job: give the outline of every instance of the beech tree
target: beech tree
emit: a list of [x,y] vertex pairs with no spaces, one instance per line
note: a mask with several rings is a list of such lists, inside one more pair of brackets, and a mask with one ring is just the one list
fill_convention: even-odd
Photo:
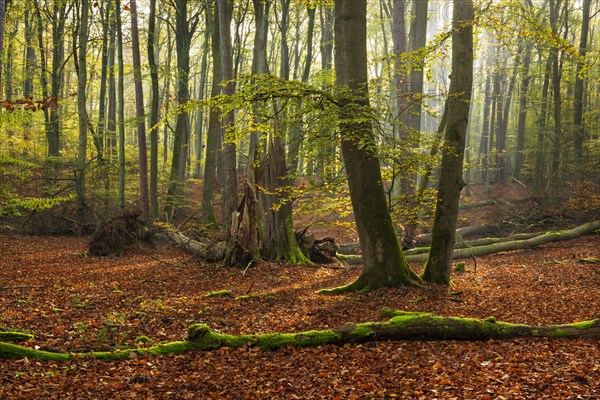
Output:
[[140,54],[140,45],[138,29],[137,10],[136,0],[130,0],[131,25],[132,41],[133,64],[134,70],[135,91],[136,105],[138,150],[139,158],[139,200],[143,218],[147,220],[150,215],[148,177],[147,150],[144,103]]
[[323,291],[327,293],[337,293],[360,290],[369,290],[381,287],[391,287],[417,284],[418,278],[408,265],[395,232],[387,206],[371,121],[361,117],[369,106],[367,66],[366,35],[367,0],[335,1],[335,54],[336,82],[340,89],[340,128],[342,136],[341,145],[360,244],[364,265],[364,270],[356,281],[348,285]]
[[436,207],[432,231],[432,240],[428,260],[423,275],[424,280],[435,283],[450,284],[452,253],[454,245],[460,193],[464,185],[462,177],[463,173],[463,161],[473,79],[473,2],[469,0],[454,2],[452,26],[452,71],[450,87],[448,97],[448,113],[444,141],[444,146]]

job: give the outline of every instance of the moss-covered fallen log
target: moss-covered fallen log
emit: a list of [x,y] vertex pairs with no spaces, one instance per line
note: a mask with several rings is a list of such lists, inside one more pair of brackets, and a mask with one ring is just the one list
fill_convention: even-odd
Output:
[[[579,226],[570,230],[556,231],[544,233],[528,239],[519,239],[511,241],[502,241],[480,246],[461,248],[455,248],[452,255],[453,259],[471,258],[471,257],[487,255],[505,251],[529,249],[551,242],[573,239],[585,234],[592,232],[600,228],[600,221],[594,221]],[[425,262],[428,256],[428,252],[424,251],[417,254],[411,254],[407,252],[406,258],[408,262]],[[359,255],[346,255],[339,258],[350,264],[358,264],[362,263],[362,257]]]
[[33,339],[34,336],[30,334],[26,333],[9,331],[0,331],[0,342],[18,342],[27,341]]
[[14,345],[7,343],[0,343],[0,358],[18,359],[25,358],[47,360],[66,360],[78,357],[90,357],[108,361],[127,359],[132,357],[148,355],[178,354],[188,351],[214,350],[223,347],[257,347],[263,349],[277,349],[287,346],[307,347],[331,344],[360,343],[385,340],[473,340],[508,339],[528,337],[536,338],[541,337],[561,339],[600,339],[600,320],[596,319],[582,322],[561,325],[533,326],[500,322],[491,317],[483,320],[468,318],[438,316],[428,313],[393,311],[383,308],[382,315],[391,317],[388,321],[359,323],[349,323],[334,329],[315,330],[293,333],[279,333],[236,335],[223,334],[212,331],[206,324],[196,324],[188,327],[186,340],[144,348],[136,348],[107,352],[78,353],[74,354],[53,353]]
[[[456,230],[456,236],[464,238],[479,235],[497,235],[501,233],[506,230],[514,227],[514,225],[507,223],[497,223],[492,224],[486,224],[474,226],[463,227]],[[427,234],[422,236],[417,239],[417,246],[427,246],[431,244],[431,234]]]

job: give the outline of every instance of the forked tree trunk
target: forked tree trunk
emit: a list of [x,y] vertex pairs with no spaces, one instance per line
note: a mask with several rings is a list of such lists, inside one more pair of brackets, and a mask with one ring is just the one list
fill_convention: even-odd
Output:
[[452,72],[448,103],[448,118],[445,137],[445,144],[442,159],[441,173],[432,232],[432,243],[427,264],[423,273],[423,279],[430,282],[449,284],[453,250],[461,189],[464,185],[462,178],[463,161],[473,79],[473,30],[472,26],[473,12],[473,4],[471,0],[462,1],[459,7],[453,7],[452,56]]
[[371,124],[367,119],[360,117],[364,110],[369,107],[366,44],[366,0],[335,2],[335,50],[336,82],[344,96],[340,100],[342,104],[340,110],[342,142],[342,150],[359,239],[364,260],[364,270],[356,281],[346,286],[325,291],[325,293],[336,293],[357,290],[368,290],[380,287],[394,287],[404,285],[413,285],[419,279],[408,266],[396,235],[388,209],[383,187],[379,161],[375,152],[375,141]]

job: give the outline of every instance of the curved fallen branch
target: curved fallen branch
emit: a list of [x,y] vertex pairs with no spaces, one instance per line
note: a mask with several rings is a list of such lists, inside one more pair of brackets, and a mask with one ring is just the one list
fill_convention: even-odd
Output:
[[256,335],[252,334],[235,336],[214,332],[207,325],[201,324],[192,325],[188,328],[186,341],[175,342],[146,348],[136,348],[107,352],[77,353],[73,354],[47,352],[0,342],[0,358],[18,359],[25,358],[45,360],[66,360],[78,357],[91,357],[106,361],[126,359],[137,356],[149,355],[178,354],[188,351],[214,350],[223,347],[258,347],[262,349],[277,349],[287,346],[308,347],[329,344],[359,343],[386,340],[474,340],[509,339],[527,337],[540,337],[562,339],[600,339],[600,319],[561,325],[533,326],[500,322],[491,317],[483,320],[479,319],[437,316],[429,313],[394,311],[384,308],[381,313],[392,318],[384,322],[348,323],[336,329],[313,330],[295,333],[275,333]]
[[[452,257],[455,259],[468,258],[496,253],[504,251],[529,249],[546,243],[565,240],[569,240],[594,231],[600,228],[600,221],[594,221],[579,226],[570,230],[549,232],[527,239],[494,243],[487,245],[454,249]],[[428,252],[424,252],[417,254],[410,254],[407,252],[406,258],[408,262],[425,262],[428,256]],[[358,264],[362,263],[362,257],[359,255],[345,255],[339,258],[350,264]]]

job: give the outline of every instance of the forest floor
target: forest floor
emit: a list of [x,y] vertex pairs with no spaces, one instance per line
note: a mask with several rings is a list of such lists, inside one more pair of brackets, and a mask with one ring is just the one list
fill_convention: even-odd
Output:
[[[600,234],[592,234],[568,241],[552,243],[531,250],[506,252],[477,258],[476,270],[472,261],[466,260],[466,272],[454,273],[451,289],[438,287],[383,289],[364,294],[357,293],[335,296],[317,295],[314,291],[349,283],[359,275],[360,268],[336,269],[262,262],[244,272],[204,263],[166,243],[133,247],[120,258],[96,258],[86,256],[88,237],[38,237],[14,235],[0,235],[0,327],[33,333],[36,339],[23,345],[52,351],[85,352],[93,350],[110,350],[117,346],[135,347],[145,335],[153,344],[184,339],[187,326],[200,321],[218,332],[234,334],[302,331],[339,326],[347,322],[381,321],[380,308],[430,312],[446,316],[493,317],[500,321],[531,324],[560,324],[600,317]],[[374,398],[435,399],[600,399],[600,348],[595,340],[519,339],[503,341],[374,342],[366,344],[262,351],[256,348],[223,349],[177,355],[138,357],[127,361],[105,362],[84,357],[63,363],[31,360],[0,360],[0,399],[26,398],[263,399],[325,398],[330,399]],[[228,289],[233,297],[204,297],[207,293]]]
[[[243,272],[199,264],[184,253],[168,245],[130,250],[123,258],[86,258],[86,238],[0,237],[0,325],[36,334],[29,346],[78,352],[107,349],[116,344],[135,346],[135,339],[144,334],[157,343],[182,339],[187,325],[201,321],[217,331],[235,334],[316,329],[339,326],[348,321],[361,322],[381,319],[379,308],[426,311],[449,316],[494,317],[499,320],[532,324],[555,324],[589,319],[600,316],[600,262],[582,262],[600,258],[600,235],[595,234],[534,249],[480,257],[475,273],[472,264],[453,278],[455,285],[449,291],[434,286],[423,289],[402,288],[339,296],[315,295],[315,290],[350,282],[360,273],[358,269],[339,270],[265,263]],[[582,340],[524,340],[473,342],[390,342],[271,351],[251,349],[223,349],[209,352],[150,357],[111,363],[86,359],[68,362],[0,361],[0,398],[295,398],[501,398],[600,398],[600,350],[597,342]],[[235,295],[251,294],[247,300],[224,297],[204,298],[205,293],[223,289],[229,289]]]

